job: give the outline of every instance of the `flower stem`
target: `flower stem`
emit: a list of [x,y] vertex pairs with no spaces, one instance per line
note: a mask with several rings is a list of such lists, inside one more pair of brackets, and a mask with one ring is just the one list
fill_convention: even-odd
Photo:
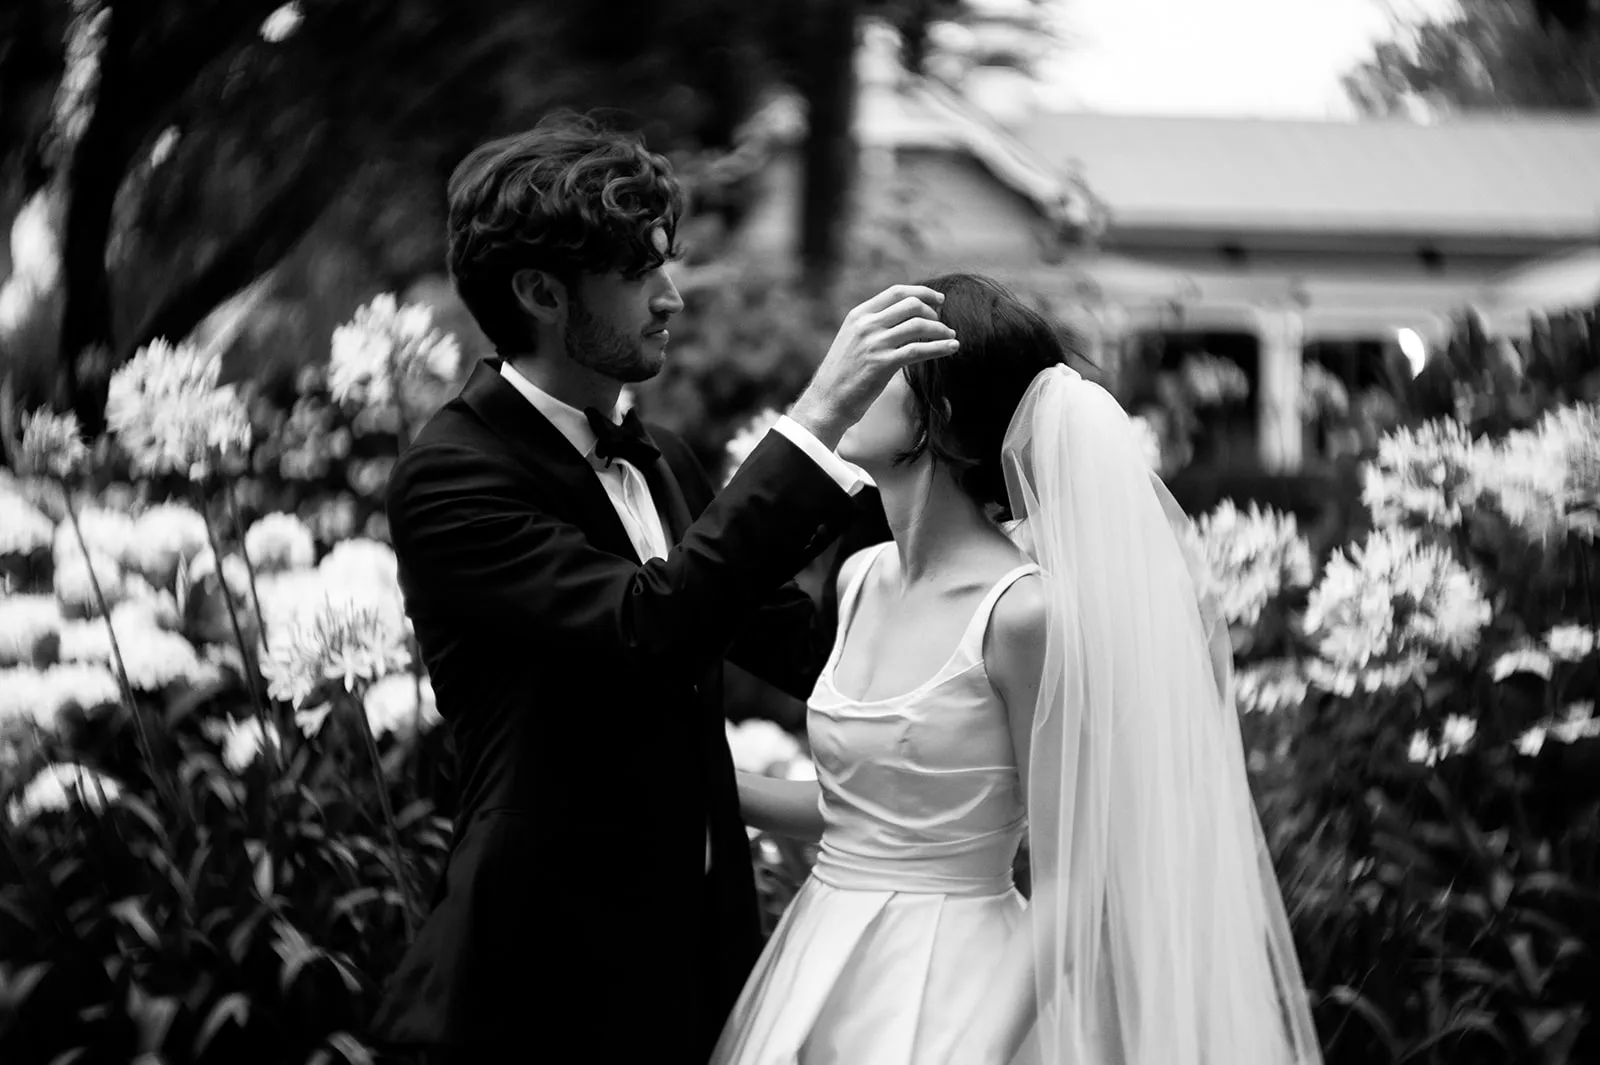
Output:
[[409,876],[404,861],[395,817],[390,800],[376,739],[362,699],[347,698],[346,702],[351,705],[360,725],[372,769],[402,899],[402,908],[406,938],[408,945],[414,938],[414,903]]
[[253,651],[246,643],[231,590],[228,585],[220,541],[211,521],[208,501],[201,486],[196,482],[195,492],[215,563],[219,587],[245,672],[245,679],[260,728],[263,745],[272,751],[269,782],[263,792],[261,804],[262,836],[267,848],[269,864],[276,862],[272,855],[273,830],[275,821],[272,815],[272,804],[275,785],[281,774],[282,767],[278,757],[267,702],[261,690],[262,676]]
[[[229,507],[231,519],[239,544],[240,554],[245,566],[250,594],[257,621],[259,643],[264,647],[267,643],[266,622],[259,597],[255,567],[249,555],[241,515],[232,481],[224,478],[224,492]],[[281,774],[283,767],[283,757],[276,733],[270,733],[263,727],[263,741],[272,751],[274,773]],[[245,654],[240,633],[240,627],[235,619],[234,630],[241,643],[241,654]],[[216,554],[216,544],[213,536],[213,553]],[[221,564],[219,555],[218,570],[221,577]],[[226,597],[226,583],[224,578],[223,586]],[[231,597],[229,597],[230,613],[232,612]],[[211,530],[208,522],[208,535]]]
[[[69,486],[64,479],[61,483],[65,501],[65,507],[78,544],[83,554],[97,608],[105,622],[121,695],[134,723],[140,751],[146,762],[151,778],[159,789],[165,791],[165,778],[156,759],[146,723],[136,701],[112,619],[111,612],[98,576],[95,571],[91,553],[82,530],[77,509],[72,500]],[[177,810],[176,795],[169,795],[173,805]]]

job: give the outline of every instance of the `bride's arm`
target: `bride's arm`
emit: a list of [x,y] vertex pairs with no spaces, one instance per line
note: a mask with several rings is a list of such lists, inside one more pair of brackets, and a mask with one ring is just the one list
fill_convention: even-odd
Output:
[[[1019,579],[997,602],[985,644],[985,664],[993,685],[1005,705],[1023,794],[1027,796],[1031,733],[1045,660],[1047,624],[1047,608],[1041,577]],[[1031,906],[1027,919],[1016,925],[998,970],[985,976],[987,990],[973,1017],[978,1023],[967,1026],[967,1041],[951,1060],[968,1065],[994,1065],[1011,1061],[1034,1026],[1038,1012],[1034,973],[1036,936],[1033,923],[1039,916]],[[1032,896],[1038,897],[1037,883]]]
[[[741,813],[746,824],[760,830],[808,842],[819,842],[823,833],[823,820],[819,804],[820,788],[816,781],[797,781],[777,779],[740,771],[737,775]],[[876,545],[853,553],[841,566],[837,579],[839,602],[843,602],[847,590],[867,558],[877,549]]]
[[809,842],[820,841],[823,831],[823,820],[819,804],[819,786],[816,781],[778,779],[741,771],[737,775],[741,813],[745,822],[752,827],[775,834]]

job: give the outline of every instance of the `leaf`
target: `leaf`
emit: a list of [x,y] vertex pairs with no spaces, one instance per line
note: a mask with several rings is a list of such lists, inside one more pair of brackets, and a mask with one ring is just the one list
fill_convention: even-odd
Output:
[[253,943],[255,933],[263,919],[271,915],[271,908],[263,904],[241,922],[228,936],[228,954],[236,965],[243,965]]
[[26,1001],[51,969],[51,962],[40,962],[20,969],[7,983],[4,977],[4,970],[0,968],[0,1006],[4,1007],[6,1012],[13,1014],[21,1014]]
[[1507,949],[1520,976],[1531,997],[1537,1000],[1541,996],[1549,975],[1549,971],[1540,967],[1533,955],[1531,936],[1524,933],[1519,933],[1506,936]]
[[25,908],[21,902],[7,894],[0,894],[0,912],[8,916],[19,925],[31,932],[37,931],[37,927],[32,916]]
[[1510,977],[1475,959],[1465,957],[1445,960],[1441,963],[1441,971],[1477,985],[1493,989],[1501,988],[1510,982]]
[[[240,688],[233,671],[225,671],[222,675],[203,684],[185,689],[169,698],[166,713],[166,722],[169,728],[181,722],[206,703],[231,689]],[[179,612],[184,611],[181,599],[187,592],[184,579],[180,579],[178,583],[180,590]]]
[[397,812],[395,818],[396,829],[403,832],[414,823],[431,814],[433,807],[432,803],[426,799],[418,799],[409,804],[403,809]]
[[1584,1011],[1581,1005],[1562,1009],[1525,1009],[1518,1012],[1529,1042],[1535,1046],[1545,1046],[1564,1036],[1567,1041],[1575,1039],[1581,1030]]
[[132,814],[148,827],[158,842],[165,846],[170,846],[164,824],[156,811],[137,795],[126,792],[120,795],[115,808]]
[[250,1019],[250,1001],[243,993],[234,992],[224,996],[213,1005],[195,1038],[192,1057],[201,1058],[223,1026],[231,1020],[243,1032]]
[[1369,999],[1347,985],[1337,985],[1326,994],[1326,998],[1344,1007],[1362,1018],[1373,1032],[1383,1043],[1391,1061],[1397,1061],[1400,1056],[1400,1043],[1391,1023],[1382,1010]]
[[173,1023],[181,1008],[181,1004],[177,998],[165,995],[152,995],[147,992],[136,981],[129,986],[127,1007],[130,1018],[137,1024],[139,1031],[139,1049],[151,1054],[157,1053],[165,1042]]
[[378,889],[370,886],[365,886],[346,893],[338,898],[334,903],[332,909],[335,914],[349,917],[353,916],[353,911],[380,898],[380,893]]
[[269,848],[259,841],[247,841],[246,847],[253,857],[253,880],[257,895],[265,902],[270,902],[275,896],[275,874],[273,857]]
[[1570,878],[1551,871],[1540,871],[1523,876],[1516,884],[1516,893],[1521,894],[1554,895],[1588,906],[1600,906],[1600,894],[1579,887]]
[[373,1065],[375,1060],[371,1051],[351,1034],[340,1031],[327,1036],[327,1043],[351,1065]]
[[142,899],[138,897],[129,897],[112,904],[110,908],[111,914],[137,934],[149,948],[156,951],[160,948],[161,939],[145,913]]
[[1436,1047],[1450,1039],[1458,1040],[1471,1032],[1489,1037],[1504,1050],[1510,1051],[1511,1047],[1507,1037],[1499,1028],[1492,1015],[1479,1010],[1469,1010],[1459,1014],[1442,1028],[1421,1041],[1411,1046],[1399,1060],[1398,1065],[1424,1057]]

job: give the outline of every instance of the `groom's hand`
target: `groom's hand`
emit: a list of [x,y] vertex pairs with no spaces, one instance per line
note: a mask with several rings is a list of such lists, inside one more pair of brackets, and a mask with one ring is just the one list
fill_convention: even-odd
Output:
[[896,372],[915,363],[952,354],[960,347],[953,330],[939,320],[939,307],[944,303],[943,293],[921,286],[897,284],[849,311],[832,345],[805,392],[790,411],[790,416],[830,449],[836,447],[844,432],[859,420]]

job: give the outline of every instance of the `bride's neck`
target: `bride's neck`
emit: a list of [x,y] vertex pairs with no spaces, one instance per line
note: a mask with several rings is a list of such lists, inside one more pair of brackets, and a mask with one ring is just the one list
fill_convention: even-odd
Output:
[[907,585],[944,574],[958,555],[976,539],[994,533],[994,527],[978,505],[941,469],[919,463],[917,467],[876,478],[887,520],[899,557],[902,580]]

